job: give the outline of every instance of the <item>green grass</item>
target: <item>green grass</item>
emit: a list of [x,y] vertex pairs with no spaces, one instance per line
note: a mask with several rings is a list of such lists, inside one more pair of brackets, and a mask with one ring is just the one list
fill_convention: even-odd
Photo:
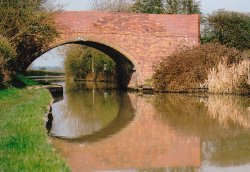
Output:
[[69,169],[62,158],[56,153],[54,148],[48,142],[48,137],[45,128],[45,123],[42,119],[47,111],[47,107],[51,99],[50,93],[44,89],[34,90],[11,88],[8,89],[0,90],[0,171],[7,171],[9,172],[16,171],[20,172],[25,171],[69,171]]

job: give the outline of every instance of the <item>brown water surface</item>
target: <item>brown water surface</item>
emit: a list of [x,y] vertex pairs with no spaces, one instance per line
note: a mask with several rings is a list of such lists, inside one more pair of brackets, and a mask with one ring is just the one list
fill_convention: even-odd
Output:
[[226,171],[234,171],[245,172],[250,171],[250,98],[237,96],[207,95],[201,95],[197,94],[191,95],[169,94],[147,95],[141,95],[137,93],[128,93],[115,90],[115,86],[103,83],[98,85],[91,83],[76,83],[72,84],[66,84],[63,99],[53,104],[53,118],[52,127],[50,133],[53,139],[53,144],[66,160],[68,164],[73,172],[109,171],[130,172],[138,171],[153,172],[176,171],[213,171],[217,172]]

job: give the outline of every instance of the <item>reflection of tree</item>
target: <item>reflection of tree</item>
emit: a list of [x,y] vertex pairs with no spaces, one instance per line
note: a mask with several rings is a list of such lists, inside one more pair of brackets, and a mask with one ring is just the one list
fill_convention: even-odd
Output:
[[[237,133],[234,137],[230,137],[233,135],[231,133],[227,133],[226,137],[215,141],[212,145],[213,150],[214,154],[211,154],[210,160],[214,163],[224,165],[232,164],[236,165],[249,163],[250,159],[250,148],[249,150],[250,136],[249,130],[250,128],[250,114],[249,110],[250,106],[250,99],[245,97],[236,96],[214,95],[210,95],[206,104],[208,108],[208,116],[212,119],[216,119],[223,128],[226,128],[226,131],[230,130],[231,126],[238,126],[238,130],[233,131]],[[242,129],[240,133],[236,132]]]
[[250,135],[249,131],[250,117],[249,109],[250,105],[250,99],[245,97],[223,96],[217,96],[209,95],[208,97],[202,96],[183,95],[177,94],[157,95],[154,102],[156,108],[160,114],[162,120],[173,128],[181,133],[198,136],[201,138],[203,147],[202,149],[203,153],[203,160],[208,160],[215,164],[224,165],[229,165],[233,163],[244,164],[250,162],[250,154],[249,145]]
[[96,121],[100,122],[102,126],[105,126],[113,120],[117,115],[119,110],[120,102],[118,95],[114,94],[104,94],[103,92],[97,91],[73,91],[67,93],[67,97],[65,98],[66,102],[68,108],[70,108],[71,114],[74,114],[74,116],[80,115],[82,119],[86,122],[92,122]]
[[[97,90],[93,89],[90,91],[82,90],[76,89],[78,90],[69,91],[72,87],[69,82],[68,84],[67,82],[68,93],[67,91],[67,103],[69,108],[70,106],[72,113],[77,114],[83,114],[87,121],[89,120],[92,121],[100,121],[102,124],[102,126],[106,126],[108,124],[117,116],[119,109],[121,101],[121,97],[116,94],[118,93],[112,92],[113,93],[106,92],[102,89],[103,90]],[[81,84],[77,84],[77,88],[82,87]],[[86,87],[85,83],[83,83]]]
[[74,91],[85,90],[94,90],[92,89],[104,91],[113,90],[117,90],[118,87],[116,83],[99,82],[86,82],[84,81],[80,82],[76,82],[68,80],[66,83],[66,91],[71,91],[76,90]]
[[[207,161],[208,159],[211,163],[223,166],[236,165],[249,164],[250,160],[250,153],[249,146],[250,134],[246,132],[245,133],[232,137],[231,138],[228,134],[227,138],[219,139],[213,142],[210,142],[204,143],[203,149],[203,157],[204,155]],[[210,144],[210,146],[209,147],[205,144]]]
[[84,137],[77,138],[71,141],[77,142],[81,142],[79,143],[86,142],[95,142],[101,140],[117,133],[127,126],[134,118],[134,115],[135,111],[133,107],[132,103],[128,94],[124,93],[120,93],[119,96],[121,99],[119,111],[115,119],[108,125],[100,130],[95,132],[90,135],[82,136]]
[[[65,91],[64,100],[53,105],[53,111],[54,119],[52,129],[52,135],[60,136],[68,138],[76,138],[84,135],[88,135],[101,129],[107,126],[115,119],[118,114],[121,103],[121,97],[117,93],[113,92],[112,93],[108,92],[104,92],[104,90],[92,90],[92,91],[72,89],[72,90],[69,89]],[[68,84],[66,87],[70,87]]]
[[222,126],[228,128],[231,123],[241,126],[249,130],[250,126],[250,114],[249,110],[250,106],[250,99],[248,98],[236,96],[231,96],[215,95],[213,96],[209,96],[208,101],[206,105],[208,108],[208,113],[211,118],[216,119],[217,119]]
[[53,106],[53,114],[54,118],[52,128],[51,135],[70,139],[75,142],[77,141],[84,142],[94,142],[107,137],[116,133],[126,126],[133,120],[134,116],[134,110],[130,99],[128,94],[116,91],[115,90],[111,91],[114,87],[113,83],[110,85],[106,83],[102,84],[95,83],[77,82],[67,82],[63,101],[56,102]]
[[157,111],[160,113],[162,120],[176,129],[182,131],[191,135],[203,136],[203,139],[213,137],[216,130],[216,136],[223,137],[226,132],[216,119],[210,119],[206,114],[208,109],[204,105],[204,100],[206,101],[207,98],[203,97],[189,95],[173,94],[164,94],[162,95],[157,95],[154,102],[156,106]]

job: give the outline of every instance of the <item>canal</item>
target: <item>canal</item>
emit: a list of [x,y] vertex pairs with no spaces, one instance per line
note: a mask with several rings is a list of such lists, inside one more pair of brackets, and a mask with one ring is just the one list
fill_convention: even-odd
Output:
[[117,91],[115,84],[77,82],[79,83],[61,83],[64,87],[64,92],[63,96],[54,97],[56,101],[53,105],[52,109],[53,119],[50,123],[48,130],[52,143],[58,152],[63,156],[73,172],[107,171],[122,172],[132,172],[136,171],[151,172],[180,171],[213,171],[230,171],[245,172],[250,169],[250,98],[246,97],[223,95],[191,94],[166,94],[144,95],[133,92]]

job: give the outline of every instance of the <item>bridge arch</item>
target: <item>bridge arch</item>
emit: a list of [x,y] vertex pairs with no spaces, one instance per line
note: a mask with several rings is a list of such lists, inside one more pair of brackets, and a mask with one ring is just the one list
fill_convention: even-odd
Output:
[[48,48],[37,55],[31,60],[29,65],[38,58],[42,55],[55,48],[59,47],[63,45],[71,44],[75,44],[84,45],[93,48],[97,49],[102,52],[106,54],[111,58],[114,60],[118,67],[118,83],[119,87],[123,89],[129,87],[137,87],[137,76],[139,72],[138,64],[137,63],[130,54],[118,46],[114,45],[111,43],[99,39],[89,38],[83,36],[79,36],[75,37],[58,40],[49,46]]

